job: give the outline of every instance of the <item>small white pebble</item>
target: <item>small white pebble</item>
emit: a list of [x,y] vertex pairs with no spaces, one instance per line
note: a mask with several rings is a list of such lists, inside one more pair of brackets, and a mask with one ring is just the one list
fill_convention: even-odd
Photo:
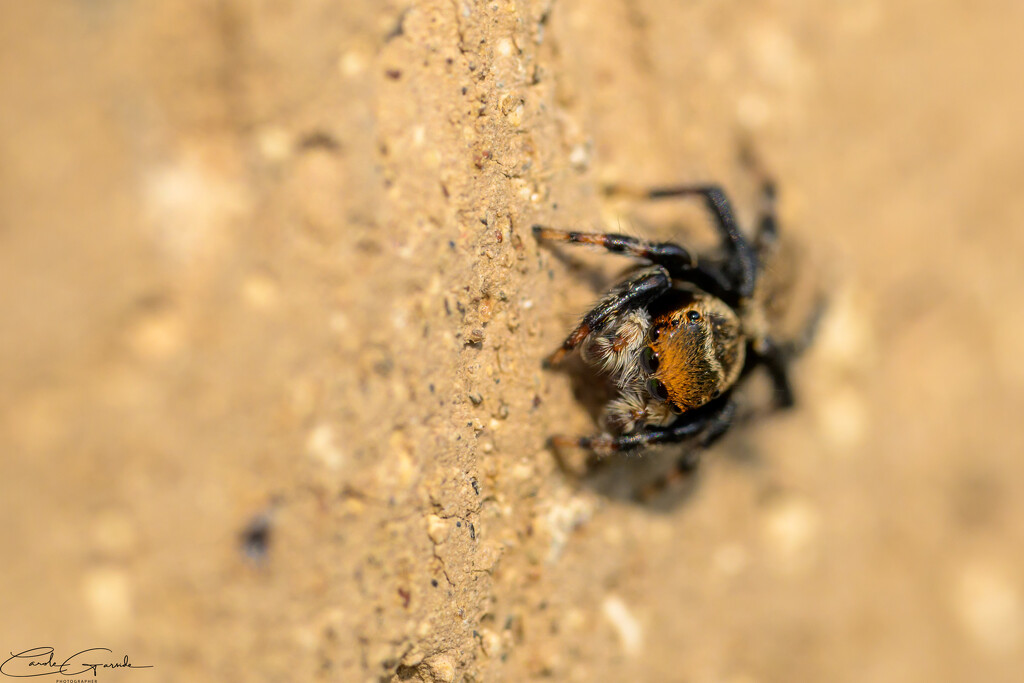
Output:
[[358,75],[365,70],[367,63],[365,56],[356,51],[352,50],[347,52],[341,56],[338,63],[338,67],[340,71],[344,76],[351,77]]
[[868,420],[865,402],[858,392],[849,387],[831,395],[815,409],[823,436],[834,446],[853,452],[855,446],[861,443],[866,433]]
[[449,522],[436,515],[430,514],[427,519],[427,532],[432,541],[436,545],[443,544],[449,536],[451,531],[451,526]]
[[118,568],[108,567],[93,569],[86,574],[83,589],[85,601],[98,625],[107,630],[113,631],[123,629],[129,621],[132,608],[130,581],[126,572]]
[[843,289],[830,300],[828,310],[821,322],[821,327],[814,344],[814,352],[830,363],[840,368],[862,368],[873,354],[872,335],[867,323],[869,316],[865,304],[857,299],[855,294],[849,289]]
[[1019,650],[1024,632],[1024,620],[1021,595],[1018,588],[1003,569],[989,563],[973,562],[961,568],[953,593],[956,613],[966,631],[980,647],[994,654],[1006,654]]
[[142,173],[141,202],[147,225],[157,246],[171,260],[186,265],[214,252],[224,240],[228,224],[248,209],[250,198],[236,177],[226,170],[212,167],[198,160],[184,160],[153,167]]
[[618,596],[610,595],[602,602],[602,612],[616,631],[623,645],[625,652],[630,655],[637,655],[642,648],[643,632],[641,625],[629,610],[625,603]]
[[535,471],[533,465],[527,461],[521,461],[512,468],[510,475],[514,480],[525,481],[531,479],[535,476]]
[[489,629],[481,628],[479,630],[481,646],[484,654],[490,657],[499,657],[502,653],[502,642],[500,636]]
[[292,151],[293,140],[290,134],[285,128],[278,126],[267,126],[256,133],[256,143],[259,154],[269,162],[280,162],[288,158]]
[[589,166],[590,156],[588,146],[582,143],[573,146],[569,155],[569,162],[576,170],[584,170]]
[[505,115],[511,126],[518,128],[522,125],[524,110],[524,105],[522,101],[520,101]]
[[808,503],[792,496],[787,496],[771,504],[764,522],[764,532],[770,547],[783,569],[792,572],[803,568],[808,562],[812,546],[818,534],[819,520],[817,511]]
[[585,522],[592,516],[595,505],[591,499],[580,495],[574,495],[567,500],[553,503],[544,516],[544,520],[551,539],[547,562],[552,563],[556,562],[561,555],[572,531]]
[[396,331],[405,332],[408,325],[408,312],[402,308],[396,306],[391,312],[391,322]]
[[800,86],[808,75],[806,65],[795,42],[789,33],[774,25],[764,25],[753,28],[750,32],[748,45],[752,47],[758,72],[762,79],[774,86],[793,88]]
[[306,445],[307,455],[329,469],[335,470],[340,467],[344,459],[342,452],[338,447],[336,435],[332,426],[327,424],[320,424],[313,428],[307,436]]
[[409,485],[418,473],[407,438],[402,431],[396,430],[389,438],[389,447],[395,459],[387,458],[382,460],[379,468],[381,481],[389,481],[398,487],[403,489]]
[[425,660],[424,663],[436,683],[452,683],[455,679],[456,673],[456,669],[451,657],[446,654],[439,654]]
[[337,335],[342,335],[350,330],[351,325],[348,317],[342,311],[336,311],[331,313],[328,319],[328,325],[331,331]]

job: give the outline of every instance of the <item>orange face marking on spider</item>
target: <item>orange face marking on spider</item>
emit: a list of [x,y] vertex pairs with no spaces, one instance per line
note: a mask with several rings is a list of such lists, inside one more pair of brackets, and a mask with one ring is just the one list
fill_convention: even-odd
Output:
[[745,359],[745,342],[738,317],[723,301],[706,294],[696,294],[691,299],[653,319],[649,346],[641,353],[641,367],[649,376],[647,387],[652,397],[667,402],[679,413],[702,406],[717,397],[735,383]]

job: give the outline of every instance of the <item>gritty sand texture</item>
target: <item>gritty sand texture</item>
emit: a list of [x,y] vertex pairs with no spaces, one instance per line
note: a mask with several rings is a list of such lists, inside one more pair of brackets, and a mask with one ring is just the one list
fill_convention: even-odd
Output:
[[[99,681],[684,681],[697,683],[1018,681],[1024,666],[1024,317],[1024,94],[1021,2],[777,2],[366,0],[56,0],[2,3],[0,29],[0,653],[53,645],[57,658],[100,646],[152,670],[99,672]],[[562,471],[544,439],[594,431],[594,392],[574,373],[542,371],[541,360],[626,264],[622,258],[537,246],[530,225],[625,231],[706,246],[712,235],[699,205],[606,200],[604,183],[722,182],[746,222],[755,214],[756,186],[736,153],[748,141],[780,183],[782,228],[805,252],[798,265],[821,275],[831,302],[814,346],[796,367],[797,410],[748,420],[707,453],[696,479],[645,505],[622,493],[673,455],[610,464],[609,475],[578,482]],[[744,394],[753,410],[765,403],[766,383],[755,380]]]

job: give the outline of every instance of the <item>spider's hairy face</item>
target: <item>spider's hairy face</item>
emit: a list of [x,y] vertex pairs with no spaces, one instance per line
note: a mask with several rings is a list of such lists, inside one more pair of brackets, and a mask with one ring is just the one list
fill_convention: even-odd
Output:
[[647,374],[646,389],[653,398],[666,404],[675,412],[681,413],[704,405],[731,387],[739,376],[745,359],[746,340],[737,313],[721,300],[705,293],[675,290],[652,316],[652,322],[647,338],[648,343],[640,353],[640,367]]

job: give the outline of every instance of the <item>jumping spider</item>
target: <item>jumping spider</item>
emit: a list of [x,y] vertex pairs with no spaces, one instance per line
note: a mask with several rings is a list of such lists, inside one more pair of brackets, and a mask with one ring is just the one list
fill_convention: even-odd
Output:
[[603,419],[605,431],[597,436],[575,438],[553,437],[553,445],[583,448],[602,458],[614,452],[638,450],[651,445],[691,441],[697,446],[679,460],[674,474],[680,475],[696,466],[695,454],[726,433],[736,413],[733,391],[754,367],[764,365],[772,380],[778,407],[790,407],[794,401],[786,367],[791,348],[777,344],[770,333],[766,308],[770,305],[763,282],[767,262],[776,250],[777,236],[773,184],[765,179],[762,186],[763,207],[752,242],[740,230],[727,197],[719,186],[674,186],[639,192],[610,187],[610,193],[625,193],[645,199],[697,196],[704,200],[721,239],[720,253],[697,255],[672,242],[655,243],[620,234],[581,233],[534,226],[533,231],[538,240],[598,246],[610,252],[647,260],[650,265],[642,266],[606,294],[582,320],[546,362],[555,365],[578,346],[584,361],[609,375],[619,394],[606,405]]

